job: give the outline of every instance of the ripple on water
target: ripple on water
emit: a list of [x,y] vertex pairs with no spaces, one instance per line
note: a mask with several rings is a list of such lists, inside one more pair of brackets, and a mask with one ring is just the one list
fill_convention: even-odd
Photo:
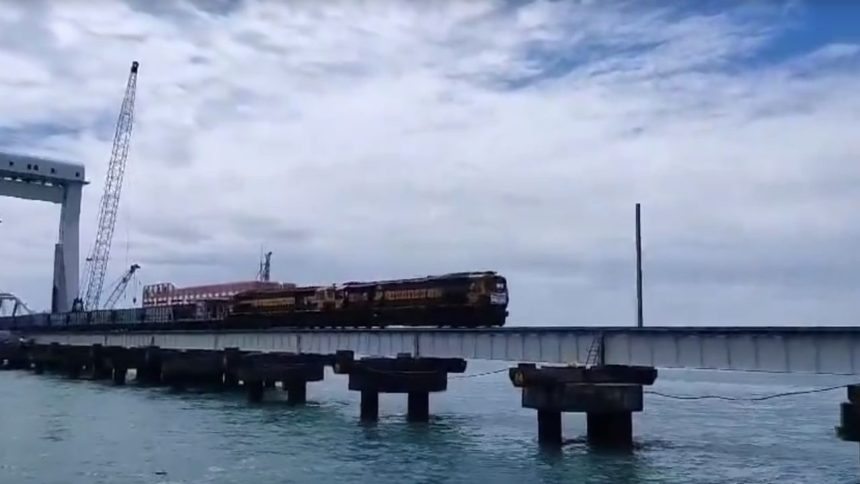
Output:
[[[405,421],[405,397],[382,395],[379,421],[369,425],[358,421],[358,395],[347,390],[344,377],[333,377],[309,387],[309,405],[296,407],[279,400],[251,406],[240,393],[173,392],[160,388],[123,387],[16,372],[1,372],[0,377],[0,467],[0,482],[53,484],[116,483],[351,482],[492,482],[675,483],[698,482],[729,483],[857,482],[857,445],[839,441],[832,435],[842,394],[824,394],[757,405],[708,401],[684,402],[646,397],[646,411],[635,416],[636,449],[627,453],[596,452],[584,442],[585,422],[581,415],[564,415],[565,447],[552,453],[537,447],[535,412],[519,407],[519,397],[504,374],[452,382],[447,393],[432,395],[430,424],[411,424]],[[774,375],[741,375],[736,383],[724,374],[662,372],[655,389],[671,393],[749,395],[831,384],[825,377],[814,380]]]

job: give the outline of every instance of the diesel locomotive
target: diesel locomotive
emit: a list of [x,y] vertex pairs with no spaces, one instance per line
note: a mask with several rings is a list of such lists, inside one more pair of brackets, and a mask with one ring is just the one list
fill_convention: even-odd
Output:
[[480,272],[466,272],[406,279],[362,282],[349,282],[337,285],[296,287],[284,289],[268,289],[247,291],[236,295],[231,302],[227,319],[239,325],[268,322],[286,326],[364,327],[407,326],[439,326],[462,327],[503,326],[507,316],[508,296],[507,283],[504,277],[492,271]]
[[492,271],[464,272],[405,279],[358,282],[319,286],[301,286],[285,285],[281,287],[246,290],[229,297],[215,297],[211,299],[125,309],[82,311],[54,314],[34,314],[0,318],[0,330],[25,329],[73,330],[87,328],[104,328],[128,330],[161,329],[229,329],[283,327],[306,328],[328,327],[333,328],[405,326],[454,327],[466,328],[504,326],[508,313],[509,296],[506,278]]

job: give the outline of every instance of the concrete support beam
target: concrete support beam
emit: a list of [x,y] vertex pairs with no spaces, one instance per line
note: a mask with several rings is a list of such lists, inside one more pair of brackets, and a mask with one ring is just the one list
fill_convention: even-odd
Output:
[[23,369],[29,367],[28,354],[28,345],[14,341],[0,343],[0,370],[10,370]]
[[274,388],[277,381],[282,382],[283,388],[287,393],[288,402],[294,404],[301,404],[306,402],[307,396],[307,382],[323,381],[324,375],[324,365],[333,363],[333,358],[329,356],[312,354],[266,353],[250,353],[240,357],[237,362],[236,371],[236,376],[247,388],[249,402],[259,402],[264,398],[265,388]]
[[655,369],[646,367],[601,366],[592,368],[578,367],[538,367],[530,364],[522,364],[510,370],[509,375],[515,387],[522,388],[522,407],[538,410],[538,441],[541,445],[560,446],[563,442],[562,435],[561,412],[587,413],[587,442],[596,447],[631,448],[633,444],[632,435],[632,413],[643,411],[643,385],[653,384],[657,375]]
[[550,408],[565,412],[600,413],[611,412],[615,409],[631,412],[641,412],[643,407],[643,386],[635,384],[595,384],[561,383],[553,386],[528,386],[523,389],[522,398],[522,407],[535,409]]
[[164,353],[161,368],[161,382],[177,389],[191,387],[220,388],[223,382],[223,355],[219,351],[191,350],[189,351],[173,351]]
[[335,359],[334,369],[335,373],[349,375],[348,389],[361,392],[360,416],[363,421],[370,421],[378,419],[379,393],[407,393],[407,420],[415,422],[425,422],[429,420],[429,393],[447,390],[447,373],[462,373],[467,366],[464,359],[428,358],[414,358],[408,354],[401,354],[396,358],[364,358],[356,361],[352,352],[338,352]]

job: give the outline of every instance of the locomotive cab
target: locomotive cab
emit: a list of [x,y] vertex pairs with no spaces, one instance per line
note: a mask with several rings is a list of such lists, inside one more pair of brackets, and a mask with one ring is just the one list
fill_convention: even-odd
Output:
[[508,292],[506,280],[504,277],[497,275],[486,281],[487,291],[489,295],[491,305],[507,305],[508,301]]

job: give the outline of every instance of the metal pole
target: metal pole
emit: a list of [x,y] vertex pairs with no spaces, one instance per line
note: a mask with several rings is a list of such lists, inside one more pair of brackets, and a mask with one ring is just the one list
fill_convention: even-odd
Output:
[[642,257],[641,234],[641,226],[640,203],[636,203],[635,210],[635,227],[636,249],[637,287],[637,327],[644,327],[643,310],[642,281]]

